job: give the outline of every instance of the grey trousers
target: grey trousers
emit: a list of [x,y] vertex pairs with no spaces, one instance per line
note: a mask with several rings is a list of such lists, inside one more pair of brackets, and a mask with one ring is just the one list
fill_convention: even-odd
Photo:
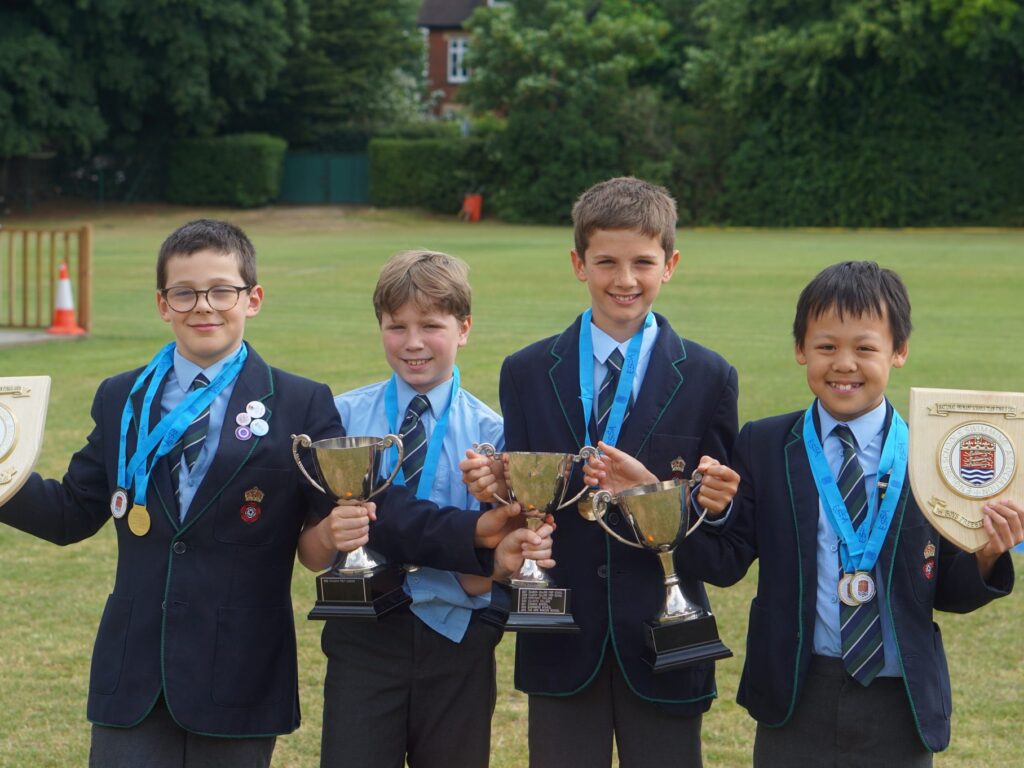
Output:
[[614,737],[620,768],[702,768],[701,733],[702,716],[682,717],[637,696],[630,689],[609,646],[602,666],[592,682],[583,691],[567,697],[530,695],[529,700],[529,768],[610,768]]
[[197,735],[185,730],[172,719],[161,695],[149,716],[138,725],[130,728],[118,728],[93,725],[89,762],[89,768],[269,768],[277,737],[234,738]]
[[846,673],[840,659],[813,656],[807,679],[792,719],[782,727],[772,728],[757,724],[754,750],[754,768],[893,768],[930,768],[933,755],[926,749],[918,736],[902,678],[876,677],[866,689]]

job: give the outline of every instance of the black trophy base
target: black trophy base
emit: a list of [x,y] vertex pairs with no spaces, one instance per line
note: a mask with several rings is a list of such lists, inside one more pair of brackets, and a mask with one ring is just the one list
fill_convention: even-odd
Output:
[[571,591],[567,589],[546,587],[518,587],[496,581],[492,588],[491,607],[481,615],[481,620],[503,627],[506,632],[576,632],[580,630],[571,613]]
[[306,618],[312,620],[341,619],[377,619],[411,602],[411,598],[403,591],[404,567],[396,564],[382,564],[365,573],[351,574],[331,570],[316,577],[318,600]]
[[716,621],[712,614],[704,613],[695,617],[664,623],[652,620],[645,622],[645,650],[642,657],[652,668],[655,673],[678,669],[698,663],[731,657],[732,653],[719,638]]

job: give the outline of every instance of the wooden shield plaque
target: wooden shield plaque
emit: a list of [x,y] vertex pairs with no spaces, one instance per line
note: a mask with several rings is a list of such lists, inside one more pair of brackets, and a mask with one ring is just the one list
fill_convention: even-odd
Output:
[[51,379],[47,376],[31,377],[12,377],[0,378],[0,506],[16,493],[28,478],[41,450]]
[[991,499],[1022,497],[1021,463],[1024,458],[1024,393],[911,388],[909,406],[909,457],[908,472],[917,504],[934,527],[947,539],[965,551],[974,552],[984,547],[989,539],[982,525],[984,503]]

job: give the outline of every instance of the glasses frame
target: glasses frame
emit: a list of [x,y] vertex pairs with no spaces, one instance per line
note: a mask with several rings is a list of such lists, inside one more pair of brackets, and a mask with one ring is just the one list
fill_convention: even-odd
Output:
[[[160,289],[160,293],[170,309],[181,314],[192,312],[198,304],[199,298],[201,294],[212,311],[227,312],[234,308],[237,304],[242,291],[250,290],[256,285],[248,285],[238,286],[226,285],[215,285],[210,288],[202,290],[193,289],[186,286],[175,286],[168,288]],[[234,303],[229,307],[222,309],[214,308],[210,302],[209,297],[210,290],[229,288],[236,290],[236,297]],[[168,298],[168,293],[173,290],[183,290],[186,289],[191,290],[194,295],[194,300],[192,305],[187,309],[182,310],[177,308],[172,305]]]

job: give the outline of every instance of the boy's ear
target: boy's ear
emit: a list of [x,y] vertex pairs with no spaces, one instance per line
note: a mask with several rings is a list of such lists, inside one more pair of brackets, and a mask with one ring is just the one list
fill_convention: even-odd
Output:
[[905,341],[901,347],[894,351],[892,359],[892,367],[897,368],[903,368],[909,353],[909,341]]
[[585,262],[584,257],[580,256],[577,251],[573,249],[571,252],[571,260],[574,272],[578,280],[586,283],[587,279],[585,268]]
[[802,343],[797,342],[794,348],[796,362],[800,365],[807,365],[807,358],[804,352]]
[[465,319],[461,321],[457,321],[459,328],[459,333],[458,346],[461,347],[466,345],[471,327],[472,323],[472,315],[467,315]]
[[261,307],[264,295],[263,290],[261,285],[257,284],[250,289],[248,293],[248,302],[246,308],[246,317],[252,317],[258,314]]
[[668,282],[671,278],[678,264],[680,255],[678,250],[675,250],[666,261],[665,269],[662,278],[662,283]]
[[159,315],[164,322],[170,323],[173,314],[162,294],[159,288],[156,292],[156,303]]

